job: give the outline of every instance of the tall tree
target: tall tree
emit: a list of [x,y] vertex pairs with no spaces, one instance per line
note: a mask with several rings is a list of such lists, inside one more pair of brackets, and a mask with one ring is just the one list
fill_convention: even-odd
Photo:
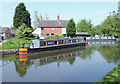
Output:
[[75,23],[73,19],[70,19],[67,24],[66,27],[66,32],[68,37],[71,36],[69,37],[74,37],[76,33],[76,28]]
[[40,16],[36,10],[34,13],[34,22],[33,23],[35,28],[38,28],[40,20]]
[[93,21],[89,20],[87,21],[86,19],[82,19],[82,20],[78,22],[77,26],[76,30],[77,28],[77,32],[87,32],[93,34],[94,34],[93,24],[91,22]]
[[13,19],[13,24],[14,28],[18,29],[19,26],[23,24],[21,23],[25,23],[28,27],[31,27],[31,23],[30,14],[28,11],[27,9],[26,11],[26,8],[24,4],[25,3],[19,3],[19,4],[15,9],[15,11]]
[[113,16],[113,15],[108,16],[102,23],[99,27],[99,29],[97,29],[101,32],[99,33],[102,34],[106,36],[113,36],[120,37],[120,21],[118,20],[120,20],[117,14]]

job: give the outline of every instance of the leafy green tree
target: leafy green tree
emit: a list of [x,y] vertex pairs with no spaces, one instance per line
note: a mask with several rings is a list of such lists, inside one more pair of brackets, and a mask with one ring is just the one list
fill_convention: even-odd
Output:
[[[99,31],[99,34],[107,36],[113,36],[120,37],[120,23],[118,15],[117,14],[115,15],[111,15],[106,18],[102,23],[102,24],[98,26],[100,27],[96,30]],[[98,33],[97,31],[96,33]]]
[[28,10],[26,10],[26,18],[27,16],[26,23],[27,27],[30,27],[31,29],[31,21],[30,14]]
[[25,3],[18,3],[20,4],[16,7],[13,19],[13,24],[14,28],[19,29],[17,28],[23,24],[21,23],[24,23],[29,27],[31,28],[31,24],[30,13],[29,13],[27,9],[26,11],[26,8],[24,4]]
[[76,30],[78,31],[76,32],[86,32],[90,33],[94,35],[94,30],[92,22],[91,24],[92,21],[91,20],[87,21],[86,19],[83,19],[79,22],[78,22]]
[[35,36],[32,34],[33,30],[32,28],[28,27],[27,26],[27,25],[23,23],[18,29],[21,30],[17,33],[17,37],[20,38],[30,39],[34,39]]
[[74,37],[76,33],[76,28],[75,23],[73,19],[70,19],[67,24],[66,27],[66,32],[68,37],[71,36],[69,37]]

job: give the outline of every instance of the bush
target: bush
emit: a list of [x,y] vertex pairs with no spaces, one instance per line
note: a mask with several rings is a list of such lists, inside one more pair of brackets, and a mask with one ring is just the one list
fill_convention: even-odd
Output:
[[58,34],[59,38],[64,38],[63,34]]
[[20,38],[24,38],[30,40],[30,39],[34,39],[35,37],[36,36],[32,34],[33,30],[33,28],[29,28],[28,26],[28,29],[26,24],[25,26],[24,22],[19,28],[20,31],[17,33],[17,37]]
[[56,36],[52,35],[50,35],[52,36],[48,35],[49,39],[58,38],[64,38],[63,34],[57,34],[59,35],[54,35]]

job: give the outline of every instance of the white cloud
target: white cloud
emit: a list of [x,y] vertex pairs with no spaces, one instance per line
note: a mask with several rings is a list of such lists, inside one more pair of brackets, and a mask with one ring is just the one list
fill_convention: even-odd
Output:
[[120,0],[0,0],[0,2],[118,2]]

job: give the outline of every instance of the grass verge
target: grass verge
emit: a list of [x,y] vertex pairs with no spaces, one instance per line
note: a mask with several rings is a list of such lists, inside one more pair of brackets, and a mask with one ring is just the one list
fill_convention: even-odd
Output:
[[[30,43],[30,40],[22,39],[24,38],[20,39],[16,38],[10,38],[12,39],[7,39],[6,42],[5,42],[1,45],[0,46],[0,50],[6,50],[17,49],[18,47],[18,41],[22,41],[19,43]],[[28,47],[30,45],[25,46]]]
[[101,83],[96,83],[99,84],[104,84],[102,83],[107,84],[120,84],[120,64],[116,67],[109,73],[105,76],[103,78],[100,82]]

